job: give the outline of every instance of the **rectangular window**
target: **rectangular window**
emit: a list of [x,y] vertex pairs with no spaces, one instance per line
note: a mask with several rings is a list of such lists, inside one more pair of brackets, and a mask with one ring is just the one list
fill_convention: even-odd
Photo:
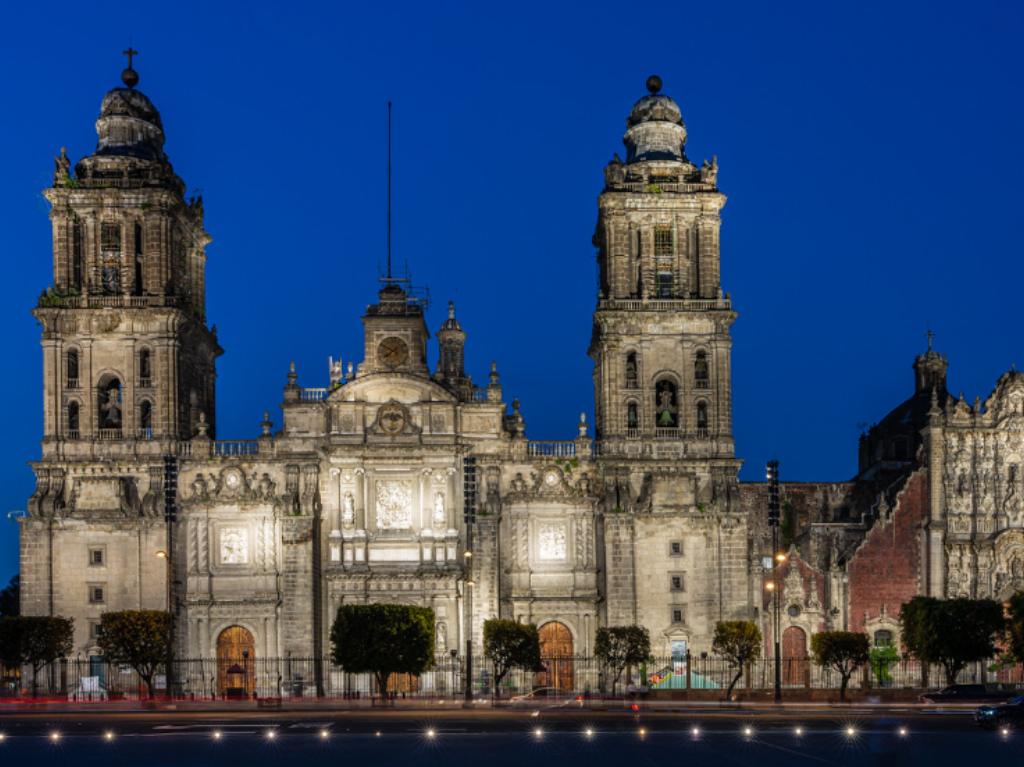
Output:
[[671,622],[674,624],[683,624],[683,609],[679,607],[672,607],[671,610]]
[[674,294],[674,275],[670,272],[665,272],[659,271],[656,276],[656,292],[658,298],[672,298]]
[[89,604],[105,604],[105,588],[104,584],[89,584],[88,586]]
[[94,640],[98,637],[99,629],[99,621],[89,621],[89,639]]
[[684,591],[684,578],[682,573],[670,574],[670,589],[675,592],[680,592]]
[[669,547],[669,551],[670,555],[675,557],[682,556],[683,550],[682,543],[679,541],[671,541]]
[[105,547],[91,547],[89,550],[89,565],[97,567],[104,566],[105,562]]

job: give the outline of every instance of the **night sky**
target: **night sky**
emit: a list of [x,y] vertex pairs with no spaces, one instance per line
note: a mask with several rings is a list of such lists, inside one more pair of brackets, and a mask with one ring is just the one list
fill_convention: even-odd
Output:
[[[718,155],[720,187],[728,197],[722,228],[722,281],[740,315],[734,327],[734,426],[743,479],[760,479],[766,458],[778,457],[783,480],[843,480],[855,473],[857,434],[912,392],[912,358],[924,349],[927,327],[950,362],[950,389],[985,398],[1011,363],[1024,364],[1019,334],[1022,232],[1024,12],[1020,3],[561,3],[474,3],[259,3],[19,3],[5,8],[0,29],[3,175],[0,196],[5,268],[2,476],[0,512],[23,509],[34,484],[27,463],[38,456],[41,419],[39,330],[29,310],[51,279],[51,233],[42,191],[51,181],[53,156],[65,145],[73,161],[92,151],[100,100],[118,81],[128,40],[139,50],[140,87],[162,112],[169,156],[190,190],[203,193],[208,231],[208,314],[226,351],[218,364],[219,437],[255,438],[265,408],[276,422],[289,360],[295,360],[303,386],[327,385],[327,356],[362,359],[360,314],[374,298],[385,249],[386,100],[395,101],[395,258],[433,295],[428,324],[436,332],[450,297],[468,334],[467,367],[479,384],[497,359],[507,399],[520,397],[530,438],[572,439],[579,411],[592,411],[591,363],[586,354],[597,285],[592,237],[604,165],[621,146],[626,116],[654,72],[683,109],[691,161]],[[16,525],[0,517],[0,586],[17,568]]]

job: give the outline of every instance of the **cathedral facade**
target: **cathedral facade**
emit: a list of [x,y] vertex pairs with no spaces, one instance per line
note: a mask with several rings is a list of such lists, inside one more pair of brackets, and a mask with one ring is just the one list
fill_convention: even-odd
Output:
[[[914,361],[915,393],[861,437],[859,472],[850,482],[784,484],[786,561],[775,566],[762,483],[739,483],[732,424],[731,326],[737,316],[722,286],[719,230],[725,198],[717,186],[717,160],[693,164],[685,155],[686,128],[679,108],[653,76],[627,118],[624,155],[605,166],[594,237],[600,286],[590,339],[596,418],[563,441],[531,441],[518,402],[506,403],[496,366],[477,384],[463,366],[467,337],[452,304],[436,335],[436,359],[432,359],[424,304],[403,280],[386,278],[363,315],[364,347],[359,365],[332,362],[326,387],[305,387],[293,365],[284,384],[279,426],[265,413],[260,435],[248,440],[222,440],[217,430],[215,379],[220,346],[206,316],[203,200],[189,199],[166,154],[161,119],[130,66],[101,103],[96,151],[73,166],[62,150],[46,199],[51,203],[53,280],[33,311],[42,328],[44,398],[42,453],[33,466],[37,484],[20,527],[22,612],[75,618],[75,655],[97,656],[96,628],[105,610],[173,609],[178,657],[324,657],[332,618],[340,605],[382,602],[422,605],[435,611],[438,655],[481,645],[483,621],[496,616],[537,623],[545,653],[589,656],[598,627],[639,624],[649,628],[655,656],[709,651],[718,620],[758,620],[771,647],[771,593],[782,601],[782,654],[807,658],[811,633],[826,629],[866,630],[876,644],[898,641],[899,606],[915,594],[1003,598],[1024,587],[1024,375],[1010,370],[983,404],[948,395],[946,359],[930,348]],[[165,471],[175,473],[176,518],[166,520]]]
[[[529,440],[518,402],[506,403],[496,366],[479,386],[463,367],[466,334],[452,306],[436,334],[438,357],[431,360],[424,305],[404,281],[386,278],[363,316],[364,356],[357,366],[332,363],[327,387],[304,387],[293,365],[284,388],[279,429],[267,414],[256,439],[225,442],[217,432],[215,364],[221,350],[206,317],[204,217],[202,199],[189,199],[166,154],[160,116],[130,68],[102,101],[96,151],[73,166],[62,150],[47,197],[53,229],[53,283],[33,310],[42,328],[44,403],[42,455],[33,465],[37,484],[21,526],[22,603],[25,614],[55,614],[75,618],[75,654],[96,655],[96,626],[105,610],[173,608],[178,657],[210,657],[242,647],[254,657],[323,656],[333,615],[343,603],[392,602],[429,606],[435,612],[437,654],[480,643],[485,619],[504,616],[538,624],[545,645],[563,654],[589,655],[598,626],[639,623],[649,628],[657,655],[709,648],[715,621],[755,616],[756,562],[739,498],[731,419],[730,326],[736,316],[720,284],[718,163],[692,164],[685,154],[686,129],[679,108],[654,76],[627,119],[626,156],[607,165],[594,239],[601,285],[589,352],[594,361],[595,434],[581,414],[577,433],[558,443]],[[165,522],[165,465],[177,469],[177,517]]]

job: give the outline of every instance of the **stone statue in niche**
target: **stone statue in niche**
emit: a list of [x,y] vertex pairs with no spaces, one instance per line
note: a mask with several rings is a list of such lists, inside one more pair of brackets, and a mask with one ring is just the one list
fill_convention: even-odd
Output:
[[345,526],[351,526],[354,522],[354,498],[351,492],[346,492],[343,498],[343,506],[342,521]]
[[121,393],[119,384],[112,382],[108,387],[103,394],[103,400],[101,404],[101,428],[108,429],[116,429],[121,427]]
[[657,427],[673,428],[678,426],[678,410],[676,398],[676,387],[671,381],[663,380],[656,385],[657,421]]
[[191,485],[192,493],[192,497],[197,500],[205,500],[208,496],[208,485],[206,480],[202,474],[197,474]]
[[436,629],[435,654],[443,654],[447,649],[447,630],[445,622],[438,622]]
[[445,508],[445,502],[443,493],[439,491],[434,494],[433,519],[433,525],[443,527],[446,519]]
[[1009,464],[1005,492],[1002,505],[1003,512],[1008,514],[1015,510],[1017,503],[1018,468],[1016,464]]
[[275,493],[276,485],[267,473],[264,473],[258,484],[260,497],[268,500],[273,498]]

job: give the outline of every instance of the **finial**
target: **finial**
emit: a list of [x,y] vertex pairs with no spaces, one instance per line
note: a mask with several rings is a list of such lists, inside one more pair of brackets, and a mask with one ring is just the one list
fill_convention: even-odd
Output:
[[928,329],[926,334],[927,338],[927,351],[932,353],[933,347],[934,332],[930,329]]
[[449,300],[448,305],[448,318],[452,320],[455,319],[455,306],[454,301]]
[[657,75],[655,74],[648,77],[646,81],[646,86],[649,92],[653,95],[655,95],[659,93],[662,87],[662,79]]
[[273,424],[269,416],[269,411],[264,411],[263,416],[263,420],[260,425],[263,436],[271,436],[271,432]]
[[489,382],[491,386],[495,386],[499,385],[500,381],[500,376],[498,372],[497,365],[496,361],[492,361],[489,376]]
[[291,361],[289,365],[289,369],[287,377],[289,387],[293,387],[297,385],[297,378],[298,378],[296,370],[295,362]]
[[127,57],[127,67],[122,71],[121,78],[123,83],[130,89],[134,88],[137,84],[139,79],[138,73],[132,67],[134,56],[140,52],[130,47],[121,53]]

